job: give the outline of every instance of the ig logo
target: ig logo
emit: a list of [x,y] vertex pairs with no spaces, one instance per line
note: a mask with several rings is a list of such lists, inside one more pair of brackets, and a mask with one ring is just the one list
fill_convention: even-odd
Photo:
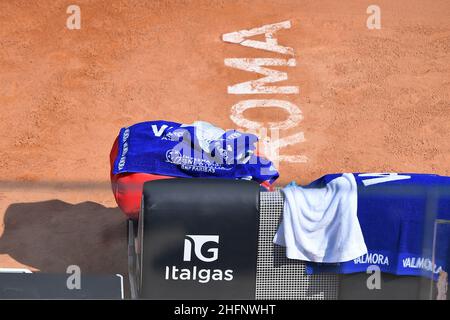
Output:
[[201,249],[204,244],[208,242],[213,242],[217,244],[219,243],[219,235],[186,235],[184,246],[184,256],[183,261],[191,261],[192,245],[194,245],[194,252],[196,257],[200,260],[206,262],[210,262],[214,261],[218,259],[218,248],[211,248],[206,251],[212,256],[206,257],[202,254]]

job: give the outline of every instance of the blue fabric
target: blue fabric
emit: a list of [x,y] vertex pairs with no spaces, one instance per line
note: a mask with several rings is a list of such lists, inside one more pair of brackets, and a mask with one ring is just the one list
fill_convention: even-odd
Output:
[[[362,174],[354,173],[358,188],[358,217],[368,250],[368,254],[354,260],[338,264],[327,264],[307,263],[307,273],[312,274],[322,272],[344,273],[366,272],[368,266],[377,265],[384,272],[400,275],[432,276],[432,271],[435,279],[441,269],[448,272],[450,265],[450,228],[446,225],[440,225],[437,230],[435,259],[436,263],[432,267],[432,254],[434,227],[436,219],[450,220],[450,177],[427,174]],[[317,180],[306,187],[319,188],[342,174],[330,174]]]
[[259,182],[268,181],[272,183],[280,176],[272,163],[266,159],[253,154],[258,138],[254,135],[232,130],[227,131],[217,140],[203,140],[199,141],[195,127],[174,122],[164,121],[149,121],[136,124],[120,130],[119,137],[118,154],[114,163],[113,174],[117,174],[129,172],[137,172],[189,178],[194,177],[240,179],[251,179]]

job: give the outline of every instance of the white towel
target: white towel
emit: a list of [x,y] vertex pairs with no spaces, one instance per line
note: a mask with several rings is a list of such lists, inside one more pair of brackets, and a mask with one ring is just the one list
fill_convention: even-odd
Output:
[[298,186],[288,186],[282,190],[285,196],[282,221],[274,238],[274,243],[286,247],[286,254],[288,258],[316,262],[335,263],[348,261],[366,254],[367,250],[357,215],[357,186],[353,174],[346,173],[332,180],[322,188],[306,188]]
[[[204,121],[196,121],[191,124],[184,124],[180,126],[183,127],[191,126],[195,127],[195,131],[196,137],[200,147],[205,153],[209,154],[212,152],[211,147],[211,142],[217,140],[223,139],[226,132],[235,131],[233,130],[226,131],[219,127],[217,127],[208,122]],[[233,155],[236,159],[237,163],[243,164],[247,163],[254,151],[244,148],[243,152]],[[229,144],[227,147],[227,151],[233,151],[232,147]],[[250,180],[253,177],[249,176]]]

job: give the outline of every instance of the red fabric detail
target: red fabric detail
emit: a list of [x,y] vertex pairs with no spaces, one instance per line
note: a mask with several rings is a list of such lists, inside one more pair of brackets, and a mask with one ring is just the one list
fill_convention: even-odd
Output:
[[144,183],[148,181],[173,178],[174,177],[167,176],[144,173],[131,173],[113,174],[112,172],[115,160],[118,153],[118,138],[115,139],[110,155],[110,167],[111,165],[110,175],[112,190],[116,201],[119,207],[128,218],[134,219],[138,219],[140,208],[143,186]]

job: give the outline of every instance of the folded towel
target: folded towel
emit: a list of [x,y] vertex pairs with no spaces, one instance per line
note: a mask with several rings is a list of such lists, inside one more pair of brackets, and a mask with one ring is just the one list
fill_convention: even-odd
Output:
[[292,184],[283,189],[285,197],[282,221],[274,238],[275,243],[282,246],[286,246],[286,254],[288,258],[309,261],[330,263],[348,261],[367,253],[367,250],[357,215],[357,186],[353,174],[343,174],[322,185],[314,184],[304,187]]

